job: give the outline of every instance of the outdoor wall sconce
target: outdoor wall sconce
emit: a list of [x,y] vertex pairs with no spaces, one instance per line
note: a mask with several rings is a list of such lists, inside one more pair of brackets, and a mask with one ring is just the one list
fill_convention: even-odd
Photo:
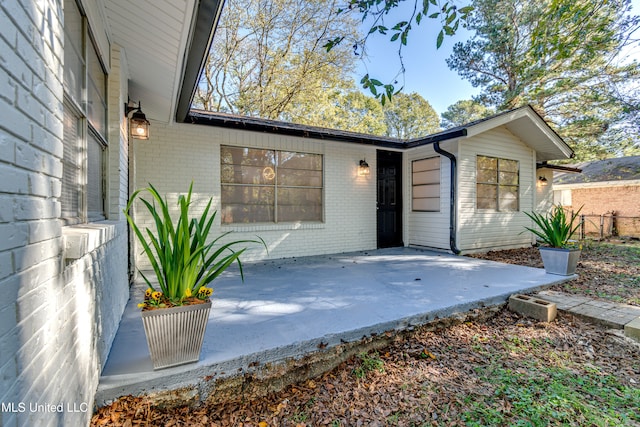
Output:
[[538,179],[539,184],[543,186],[546,186],[548,183],[548,181],[546,177],[544,176],[539,176]]
[[125,105],[125,116],[129,118],[129,114],[133,111],[133,113],[129,120],[130,120],[130,134],[132,138],[145,140],[149,140],[149,129],[150,123],[141,109],[141,103],[142,102],[138,101],[137,106],[129,100]]
[[359,164],[358,175],[361,176],[368,176],[370,173],[370,168],[366,160],[360,160]]

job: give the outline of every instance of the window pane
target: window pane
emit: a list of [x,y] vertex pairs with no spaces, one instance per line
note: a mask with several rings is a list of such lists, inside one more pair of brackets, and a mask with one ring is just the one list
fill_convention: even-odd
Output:
[[87,118],[97,132],[104,137],[106,136],[106,77],[98,56],[92,43],[89,48],[88,61],[88,86]]
[[322,189],[293,188],[278,188],[278,222],[297,221],[322,221]]
[[68,95],[76,102],[78,106],[84,107],[83,103],[82,92],[84,85],[84,62],[83,58],[84,42],[83,18],[74,0],[65,0],[64,7],[64,84],[64,88]]
[[274,187],[260,186],[222,185],[222,223],[246,223],[269,222],[275,221],[274,212],[275,196]]
[[223,183],[254,184],[275,184],[275,152],[268,150],[264,150],[223,146],[221,150],[221,179]]
[[432,184],[430,185],[425,185],[415,186],[413,189],[413,197],[415,198],[436,197],[440,197],[440,184]]
[[432,171],[414,172],[413,175],[413,185],[429,184],[434,183],[440,183],[440,170],[430,170]]
[[322,187],[322,172],[320,171],[299,170],[291,169],[286,169],[278,168],[278,185],[289,186],[321,187]]
[[503,171],[499,172],[499,182],[502,184],[517,185],[518,183],[518,175],[517,173],[509,172],[501,172]]
[[502,159],[501,158],[499,163],[500,163],[499,167],[501,171],[505,171],[517,173],[518,171],[518,161]]
[[89,131],[87,143],[87,212],[89,221],[101,220],[105,218],[104,211],[104,197],[103,193],[104,179],[104,172],[103,159],[105,147],[93,133]]
[[499,192],[500,190],[499,211],[518,211],[518,186],[500,186]]
[[222,164],[244,165],[263,166],[268,166],[275,167],[275,152],[272,150],[266,150],[249,148],[237,147],[222,146],[221,151],[221,160]]
[[413,162],[413,172],[429,171],[434,170],[440,170],[440,159],[436,157],[432,158],[418,160]]
[[485,169],[496,170],[498,169],[497,164],[497,159],[495,158],[488,157],[482,156],[478,156],[477,159],[477,168],[478,170]]
[[293,186],[297,186],[322,187],[322,155],[313,154],[290,152],[278,152],[278,185]]
[[415,211],[440,212],[440,198],[424,198],[422,199],[413,199],[412,209]]
[[74,113],[72,108],[65,101],[64,105],[63,120],[63,171],[61,195],[60,199],[62,215],[63,218],[75,218],[79,217],[80,205],[80,176],[81,170],[80,153],[79,149],[81,140],[81,119]]
[[497,171],[493,170],[480,170],[479,168],[478,172],[478,176],[477,181],[483,183],[496,183],[498,182],[497,175]]
[[272,166],[232,165],[223,165],[222,182],[225,183],[252,184],[260,184],[275,185],[275,172]]
[[317,154],[300,153],[292,152],[286,152],[282,151],[278,153],[278,168],[309,170],[322,171],[322,156]]
[[496,199],[497,201],[497,186],[491,185],[481,184],[477,184],[477,209],[491,209],[495,210],[497,207]]

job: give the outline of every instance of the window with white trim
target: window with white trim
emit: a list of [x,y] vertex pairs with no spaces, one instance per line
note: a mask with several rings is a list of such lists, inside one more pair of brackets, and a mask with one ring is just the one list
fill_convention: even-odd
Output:
[[412,161],[412,211],[435,212],[440,212],[440,156]]
[[221,146],[221,223],[226,224],[259,223],[274,223],[308,221],[322,221],[323,205],[323,155],[317,154],[241,147]]
[[60,202],[63,219],[69,224],[105,219],[105,205],[104,198],[105,176],[104,158],[107,145],[106,131],[107,113],[107,76],[90,33],[87,20],[75,0],[64,0],[64,73],[63,152],[63,176]]
[[476,204],[478,210],[496,211],[503,212],[513,212],[519,210],[519,161],[492,157],[477,155]]

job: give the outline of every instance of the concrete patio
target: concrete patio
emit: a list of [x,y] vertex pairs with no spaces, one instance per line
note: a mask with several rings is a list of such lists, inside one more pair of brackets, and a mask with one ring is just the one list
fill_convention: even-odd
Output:
[[372,251],[248,263],[244,264],[245,282],[241,282],[237,269],[230,270],[214,282],[213,304],[200,361],[192,364],[154,371],[150,359],[137,303],[141,301],[145,286],[140,283],[134,286],[106,365],[102,373],[95,403],[100,406],[120,396],[147,394],[179,389],[198,389],[200,382],[236,375],[254,366],[302,358],[311,353],[327,351],[343,343],[354,342],[366,337],[392,330],[399,330],[481,307],[503,304],[513,293],[529,293],[575,278],[547,274],[541,269],[504,264],[412,248],[394,248]]

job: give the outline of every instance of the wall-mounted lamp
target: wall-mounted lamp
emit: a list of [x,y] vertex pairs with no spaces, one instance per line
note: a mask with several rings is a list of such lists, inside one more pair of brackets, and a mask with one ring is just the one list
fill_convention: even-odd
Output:
[[544,176],[539,176],[538,179],[539,184],[543,186],[547,185],[548,183],[548,181],[546,177]]
[[147,140],[149,139],[149,129],[150,123],[141,109],[141,103],[142,102],[138,101],[137,105],[129,100],[125,105],[125,116],[129,118],[129,114],[133,111],[134,112],[130,119],[130,134],[132,138]]
[[366,160],[360,160],[359,164],[358,175],[361,176],[368,176],[370,173],[370,168]]

